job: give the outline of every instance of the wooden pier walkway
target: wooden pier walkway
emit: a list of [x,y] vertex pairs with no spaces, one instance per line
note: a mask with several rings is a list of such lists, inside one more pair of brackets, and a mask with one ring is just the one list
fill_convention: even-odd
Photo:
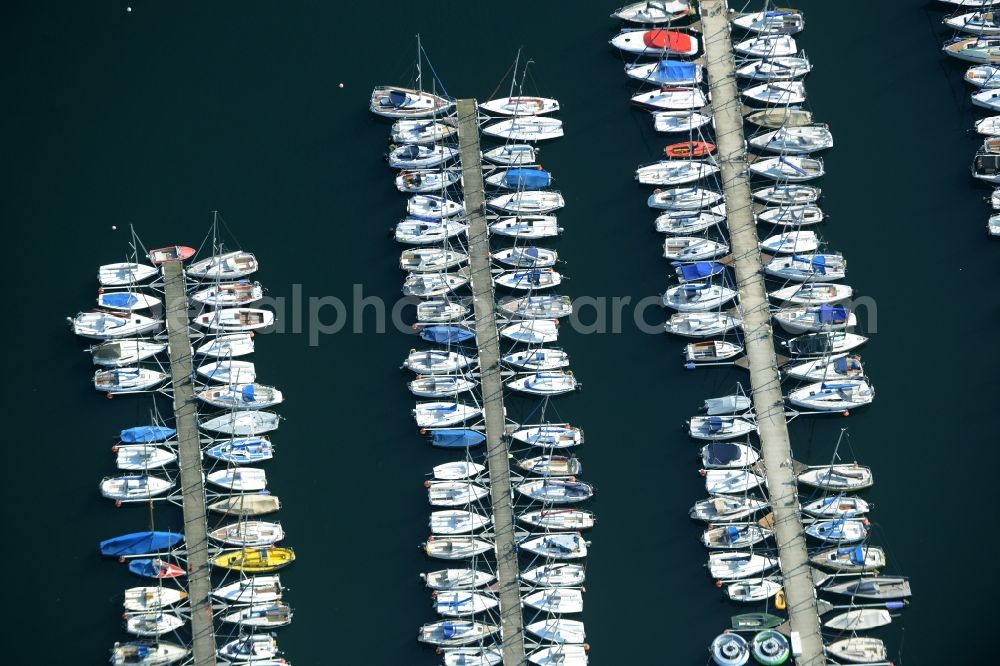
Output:
[[795,664],[813,666],[826,663],[811,569],[808,558],[791,455],[783,398],[770,321],[769,305],[761,271],[761,258],[753,213],[745,149],[742,110],[734,72],[735,67],[730,34],[728,8],[725,0],[702,0],[700,8],[719,162],[726,200],[728,225],[744,325],[745,344],[751,379],[752,394],[774,521],[774,534],[778,549],[791,631],[801,641],[801,653],[795,657]]
[[193,377],[192,349],[189,332],[188,303],[182,262],[165,262],[162,267],[165,284],[166,322],[169,339],[168,347],[174,402],[175,426],[178,437],[184,531],[188,564],[187,589],[191,612],[192,647],[195,666],[216,666],[216,645],[212,609],[210,600],[211,578],[204,484]]
[[459,143],[468,231],[472,289],[474,300],[475,327],[480,369],[480,382],[485,420],[497,566],[503,661],[504,666],[515,666],[525,663],[525,653],[519,584],[519,573],[513,514],[502,383],[499,361],[499,334],[497,328],[483,185],[477,102],[471,99],[457,100],[457,113],[459,121]]

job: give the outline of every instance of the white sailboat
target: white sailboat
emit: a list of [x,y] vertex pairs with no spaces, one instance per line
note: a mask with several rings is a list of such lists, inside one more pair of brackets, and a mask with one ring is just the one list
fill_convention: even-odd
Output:
[[202,279],[221,280],[219,281],[233,280],[245,277],[258,270],[258,262],[252,253],[241,251],[232,251],[207,258],[191,264],[185,271],[188,276]]
[[554,237],[562,233],[563,229],[559,227],[555,216],[545,215],[519,215],[515,217],[500,217],[490,224],[489,228],[491,233],[498,235],[524,239],[537,239]]
[[93,377],[93,385],[96,390],[110,393],[124,393],[139,392],[149,390],[165,382],[168,378],[167,374],[159,371],[146,368],[132,367],[118,367],[113,369],[103,370],[98,370]]
[[246,305],[263,299],[263,288],[259,282],[251,282],[247,280],[242,281],[218,283],[196,292],[191,295],[191,299],[195,302],[214,307],[237,306]]
[[159,330],[162,320],[129,312],[93,311],[80,313],[68,320],[75,334],[85,338],[100,340],[109,340],[127,337],[132,337]]
[[417,403],[412,413],[418,427],[423,428],[441,428],[455,425],[478,417],[483,411],[478,407],[457,402],[435,401]]
[[251,384],[256,380],[255,364],[249,361],[223,360],[200,365],[196,370],[197,374],[210,381],[228,385],[243,384]]
[[158,274],[158,269],[152,266],[137,263],[122,262],[100,265],[98,273],[98,281],[103,286],[127,286],[143,282]]
[[542,116],[518,116],[510,119],[505,120],[483,127],[482,131],[484,135],[512,141],[523,141],[532,142],[556,139],[563,136],[563,125],[561,120]]
[[243,356],[254,352],[253,333],[235,333],[215,335],[211,337],[205,342],[194,349],[196,354],[220,358],[227,358]]
[[724,334],[729,331],[742,326],[741,320],[737,317],[725,313],[715,312],[683,312],[673,314],[665,325],[665,330],[676,335],[693,338],[706,338]]
[[200,315],[194,319],[196,323],[208,329],[229,332],[247,332],[262,329],[272,325],[275,317],[274,313],[268,310],[249,308],[224,308]]
[[167,345],[163,343],[157,343],[146,340],[112,340],[90,347],[93,364],[104,367],[113,367],[132,366],[139,362],[150,358],[166,350]]

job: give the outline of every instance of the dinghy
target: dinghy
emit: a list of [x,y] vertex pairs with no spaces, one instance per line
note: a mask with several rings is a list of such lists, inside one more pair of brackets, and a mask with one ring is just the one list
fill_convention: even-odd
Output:
[[183,262],[197,254],[195,249],[187,246],[178,246],[174,245],[150,250],[147,255],[152,263],[157,266],[169,262]]
[[253,629],[262,628],[275,628],[290,625],[293,615],[291,608],[287,605],[277,601],[256,603],[221,615],[221,621],[236,624]]
[[261,491],[266,488],[267,482],[265,470],[259,468],[245,467],[237,467],[233,468],[217,470],[206,475],[207,482],[234,492],[252,492]]
[[656,231],[672,235],[689,235],[696,234],[723,223],[727,219],[724,214],[708,211],[667,211],[657,216],[654,222]]
[[430,536],[424,545],[424,551],[427,556],[438,559],[454,560],[470,558],[491,550],[495,547],[488,541],[470,536],[444,536],[440,537]]
[[237,551],[226,551],[209,561],[214,566],[249,573],[269,573],[290,565],[295,559],[295,553],[289,548],[266,547],[268,548],[250,548]]
[[823,176],[825,172],[822,160],[818,158],[811,158],[796,156],[780,156],[753,161],[750,165],[750,171],[756,175],[780,181],[795,182],[807,181]]
[[509,166],[524,166],[536,163],[536,151],[539,149],[531,145],[517,144],[507,144],[484,152],[483,157],[486,161],[491,163]]
[[745,496],[741,497],[720,495],[696,502],[689,512],[689,516],[693,519],[711,523],[730,522],[744,520],[754,514],[767,508],[768,504],[757,498]]
[[[783,343],[794,357],[822,357],[823,364],[811,370],[826,371],[828,362],[835,355],[855,349],[866,342],[868,338],[856,334],[837,331],[829,332],[810,333],[793,338]],[[844,373],[851,374],[852,366],[847,366],[843,368],[836,368],[837,375]]]
[[441,145],[427,146],[412,145],[408,144],[393,149],[388,156],[388,165],[393,168],[402,169],[425,169],[441,165],[451,160],[458,158],[459,154],[456,148]]
[[768,105],[797,105],[805,102],[806,96],[804,84],[798,81],[780,81],[776,82],[768,82],[747,88],[742,91],[742,96],[749,100]]
[[555,139],[563,136],[563,126],[561,120],[542,116],[520,116],[506,120],[482,127],[482,135],[490,136],[510,141],[523,141],[532,142]]
[[557,560],[578,559],[586,557],[589,543],[578,533],[555,533],[536,536],[523,541],[518,544],[520,549],[540,556]]
[[846,274],[846,261],[841,254],[829,253],[825,254],[808,253],[775,257],[767,262],[764,267],[765,274],[784,280],[800,282],[819,278],[828,281],[842,279]]
[[233,251],[227,253],[216,255],[192,264],[186,269],[186,274],[191,277],[224,281],[238,279],[251,274],[258,269],[258,262],[252,253],[241,251]]
[[390,133],[392,142],[399,144],[432,144],[441,142],[456,136],[458,129],[457,120],[452,118],[444,118],[436,121],[430,120],[399,120],[392,125]]
[[116,465],[118,469],[125,471],[142,471],[160,468],[173,463],[177,460],[177,454],[170,450],[157,447],[147,444],[133,444],[131,445],[120,445],[113,448],[116,455]]
[[423,323],[438,323],[449,322],[463,319],[469,314],[469,308],[461,302],[458,302],[447,299],[428,299],[417,304],[417,321]]
[[93,377],[93,385],[96,390],[110,393],[128,393],[145,391],[153,388],[166,381],[169,377],[165,373],[145,368],[131,367],[124,367],[107,370],[98,370]]
[[98,307],[121,311],[131,311],[147,309],[160,306],[163,302],[158,298],[137,292],[102,292],[98,294],[97,301]]
[[579,564],[565,563],[549,563],[534,567],[522,573],[520,577],[524,581],[533,586],[542,587],[566,587],[582,585],[585,581],[585,567]]
[[870,664],[878,662],[884,662],[888,660],[888,651],[883,641],[877,638],[856,636],[831,642],[826,647],[827,652],[837,659],[843,662],[862,664]]
[[112,340],[90,347],[93,364],[104,367],[116,367],[129,366],[150,358],[166,350],[167,345],[143,340]]
[[132,313],[119,313],[107,311],[82,312],[71,318],[67,318],[75,335],[86,338],[100,340],[109,340],[127,337],[132,337],[159,330],[163,320]]
[[695,262],[717,258],[728,254],[730,247],[725,243],[695,236],[680,236],[664,239],[664,257],[673,261]]
[[642,184],[675,186],[694,182],[711,176],[719,172],[719,168],[713,164],[701,161],[666,160],[647,165],[641,166],[636,170],[636,180]]
[[819,566],[843,572],[863,572],[884,567],[886,562],[884,551],[880,547],[865,545],[860,545],[841,548],[835,548],[823,551],[814,555],[810,558],[813,563]]
[[163,641],[149,642],[132,641],[124,643],[116,642],[111,652],[110,663],[114,666],[166,666],[186,659],[190,654],[190,650],[175,644]]
[[808,58],[804,56],[782,56],[784,57],[767,58],[749,61],[739,66],[735,71],[737,76],[755,81],[789,81],[803,77],[811,71],[812,67]]
[[556,216],[545,216],[530,216],[502,217],[490,224],[489,228],[491,233],[503,236],[507,236],[522,239],[535,239],[555,237],[564,231],[558,226]]
[[974,36],[972,37],[960,37],[943,45],[942,50],[945,54],[963,61],[975,63],[993,63],[1000,62],[1000,38],[985,36]]
[[409,275],[404,281],[401,291],[405,295],[423,298],[430,297],[444,296],[452,293],[469,283],[469,278],[466,271],[461,270],[457,273],[418,273]]
[[857,324],[856,316],[843,306],[822,305],[818,306],[805,306],[785,308],[775,311],[772,315],[777,323],[785,330],[793,334],[833,330],[842,330],[853,327]]
[[705,479],[706,491],[711,495],[724,494],[744,494],[761,486],[765,483],[765,478],[753,472],[746,470],[715,470],[706,470]]
[[460,214],[464,211],[464,204],[451,200],[444,196],[425,194],[417,194],[407,199],[407,214],[426,220],[438,220]]
[[867,380],[862,378],[842,381],[826,381],[814,383],[792,391],[788,395],[789,402],[797,407],[817,411],[831,411],[842,412],[870,404],[874,398],[874,389]]
[[674,60],[663,58],[651,63],[639,63],[625,66],[625,74],[630,78],[654,85],[683,86],[697,86],[701,84],[704,78],[704,68],[699,64],[678,60]]
[[274,313],[267,310],[248,308],[226,308],[200,315],[193,320],[198,324],[209,329],[230,332],[244,332],[262,329],[272,325],[274,321]]
[[824,497],[809,502],[801,507],[803,513],[816,518],[847,517],[863,515],[869,511],[869,504],[864,500],[855,496],[845,496],[841,494]]
[[[673,314],[665,325],[665,330],[669,333],[692,338],[705,338],[720,335],[742,326],[741,320],[734,316],[723,313],[705,312],[687,312]],[[712,342],[711,356],[714,356],[716,351]]]
[[807,526],[805,531],[807,535],[822,541],[840,543],[850,543],[862,541],[868,537],[868,521],[863,519],[836,518],[838,519],[819,521]]
[[833,137],[826,125],[808,125],[796,127],[783,127],[776,130],[751,137],[748,142],[753,147],[769,152],[776,153],[801,155],[831,148],[833,144]]
[[657,132],[666,133],[692,132],[714,121],[711,116],[693,110],[683,110],[681,111],[653,111],[654,128]]
[[817,202],[821,195],[821,189],[813,185],[793,184],[780,184],[780,183],[753,191],[753,197],[766,203],[782,206],[811,204]]
[[184,621],[175,615],[169,613],[154,612],[126,616],[126,631],[131,634],[142,637],[154,637],[177,630],[184,625]]
[[254,383],[248,384],[233,384],[223,387],[211,387],[198,392],[195,396],[203,402],[211,406],[224,409],[241,410],[254,410],[272,407],[283,402],[283,393],[276,388]]
[[447,617],[459,617],[484,612],[498,606],[499,600],[494,596],[467,591],[443,591],[435,592],[433,607],[438,614]]
[[443,569],[420,575],[426,586],[433,590],[473,589],[491,583],[495,580],[495,575],[470,568],[463,569]]
[[795,55],[798,50],[795,39],[787,34],[771,34],[752,37],[735,44],[732,49],[736,54],[753,58],[770,58]]
[[992,11],[974,11],[945,17],[942,22],[952,29],[972,34],[985,36],[1000,35],[1000,15]]
[[431,512],[429,523],[432,534],[439,535],[449,535],[470,533],[481,530],[491,524],[492,519],[472,511],[456,510],[439,510]]
[[762,528],[755,524],[730,524],[722,527],[710,528],[703,532],[701,539],[703,545],[708,548],[725,549],[747,548],[759,543],[772,536],[771,530]]
[[508,299],[502,299],[498,304],[499,311],[502,315],[512,319],[558,319],[572,314],[572,302],[568,296],[552,295],[539,295]]
[[737,297],[737,291],[721,285],[706,283],[686,283],[668,289],[661,297],[661,302],[663,306],[683,312],[702,312],[715,310]]
[[580,502],[588,499],[593,496],[594,490],[592,486],[584,482],[561,478],[541,478],[521,482],[515,486],[515,490],[529,498],[540,501],[555,504],[566,504]]
[[457,183],[461,177],[461,169],[454,167],[447,168],[404,170],[395,177],[394,181],[398,190],[405,193],[413,193],[440,192]]
[[756,425],[751,421],[741,418],[717,416],[693,416],[688,423],[688,430],[691,437],[702,440],[717,441],[743,437],[757,430]]
[[808,230],[803,231],[795,230],[789,232],[785,232],[766,238],[759,244],[762,251],[774,254],[800,254],[814,252],[819,246],[819,240],[815,233]]
[[254,495],[242,495],[224,498],[207,505],[208,510],[227,515],[245,517],[263,515],[275,512],[281,508],[279,497],[268,495],[265,491],[260,494]]
[[698,87],[673,87],[663,86],[654,90],[639,93],[631,97],[631,103],[655,111],[691,110],[700,109],[708,104],[708,96]]
[[456,461],[438,465],[433,468],[432,473],[433,478],[439,480],[459,480],[477,476],[484,473],[487,469],[484,465],[467,461]]
[[848,596],[859,599],[882,600],[896,600],[911,597],[911,590],[908,578],[881,576],[875,575],[849,579],[844,582],[827,585],[820,587],[823,592]]
[[249,354],[254,351],[253,335],[249,333],[233,333],[229,334],[215,335],[206,342],[201,344],[194,350],[196,354],[221,358],[237,357]]
[[681,187],[655,191],[647,200],[647,205],[652,208],[671,210],[686,210],[691,211],[710,207],[721,202],[723,198],[723,194],[717,191],[696,187]]
[[443,115],[453,107],[454,103],[449,100],[427,92],[404,87],[384,86],[376,86],[371,94],[370,109],[374,114],[389,118],[425,118],[434,116]]
[[699,49],[699,40],[695,37],[685,33],[661,29],[651,30],[626,30],[620,33],[610,40],[611,45],[627,53],[647,56],[664,57],[673,55],[684,56],[695,56]]
[[488,206],[503,211],[516,214],[543,215],[563,207],[566,203],[560,193],[552,191],[524,190],[506,194],[490,199],[486,202]]
[[573,447],[582,444],[584,440],[582,429],[565,424],[546,424],[537,426],[524,427],[512,433],[511,437],[516,440],[532,446],[557,449]]
[[717,636],[712,642],[709,649],[712,659],[717,666],[743,666],[748,663],[750,656],[750,649],[745,639],[738,634],[732,633],[724,633]]
[[522,246],[502,249],[491,254],[492,259],[503,264],[519,268],[541,268],[554,266],[558,260],[558,252],[551,249],[532,246]]
[[748,122],[771,129],[777,129],[784,126],[791,127],[808,125],[813,123],[812,113],[797,107],[783,106],[768,108],[752,112],[745,117]]
[[519,377],[506,381],[505,386],[513,390],[534,395],[553,396],[571,392],[578,388],[578,382],[570,371],[555,370],[551,371],[534,373],[523,377]]
[[548,509],[527,512],[518,516],[518,520],[533,527],[545,530],[566,531],[579,531],[592,528],[596,521],[592,512],[574,509]]
[[550,173],[539,168],[514,167],[509,169],[497,171],[484,178],[484,182],[491,186],[514,190],[529,190],[546,188],[552,185],[552,177]]
[[850,286],[833,283],[821,282],[806,282],[799,284],[795,284],[768,293],[769,297],[783,303],[799,305],[813,305],[830,304],[849,299],[854,293]]
[[756,463],[760,458],[759,453],[749,445],[715,441],[704,446],[701,451],[702,465],[703,469],[739,469],[748,467]]
[[99,266],[98,281],[103,286],[126,286],[146,281],[159,273],[157,268],[143,264],[123,262],[103,265]]
[[99,545],[101,555],[111,557],[139,555],[169,550],[183,540],[183,534],[164,531],[146,531],[127,534],[101,541]]
[[723,552],[709,553],[708,564],[711,577],[717,580],[728,581],[759,577],[765,572],[776,567],[778,563],[777,559],[747,552]]
[[458,372],[468,367],[473,363],[473,359],[457,352],[442,350],[426,350],[420,351],[412,350],[404,362],[404,367],[418,374],[450,374]]
[[419,377],[408,384],[409,389],[415,396],[432,398],[453,396],[465,392],[470,391],[477,386],[477,382],[461,376],[439,376]]
[[486,638],[499,631],[500,626],[465,620],[444,620],[423,625],[417,638],[421,642],[443,646],[453,646],[466,645],[474,643],[482,643]]
[[798,475],[798,481],[802,484],[836,492],[861,490],[873,486],[873,476],[869,468],[855,464],[837,464],[812,468]]
[[[687,0],[641,0],[616,9],[610,16],[624,21],[639,24],[660,24],[673,22],[693,14],[695,10]],[[565,641],[568,642],[583,642],[582,641]]]
[[733,25],[747,31],[760,34],[779,35],[791,35],[800,32],[804,29],[804,18],[801,12],[787,9],[775,9],[769,11],[741,14],[732,19]]
[[582,644],[586,637],[584,623],[580,621],[560,618],[548,618],[528,624],[524,627],[525,631],[545,641],[558,644]]
[[684,346],[684,359],[689,363],[720,363],[736,357],[743,353],[743,345],[723,340],[706,340],[702,342],[693,342]]
[[526,606],[543,612],[556,614],[579,613],[583,611],[583,592],[579,589],[552,588],[538,590],[527,594],[522,597],[522,603]]
[[552,268],[531,268],[533,269],[509,271],[499,274],[494,279],[496,285],[515,290],[533,290],[549,288],[557,286],[562,282],[562,275]]
[[529,320],[508,325],[499,331],[502,337],[527,344],[542,344],[556,341],[558,337],[558,320]]
[[282,598],[283,590],[279,575],[265,575],[245,578],[212,590],[211,595],[216,598],[229,604],[240,604],[263,603],[276,601]]
[[284,538],[284,533],[280,523],[257,521],[242,521],[223,526],[209,532],[209,537],[224,544],[239,546],[264,546],[276,543]]
[[154,497],[164,494],[175,485],[174,481],[145,474],[140,475],[128,475],[116,477],[109,477],[102,480],[99,486],[102,495],[106,498],[125,503],[147,501]]
[[985,64],[983,65],[975,65],[969,68],[965,73],[963,78],[967,82],[979,88],[991,89],[1000,87],[1000,66],[991,64]]
[[836,615],[824,621],[823,625],[828,628],[844,632],[852,632],[868,630],[891,624],[891,617],[888,610],[880,609],[865,608],[852,610]]
[[559,103],[556,99],[526,96],[508,96],[487,101],[478,105],[481,110],[499,115],[519,117],[524,116],[536,116],[555,112],[560,109]]
[[126,589],[124,595],[123,606],[126,611],[141,612],[161,609],[176,604],[188,597],[185,591],[163,586],[146,586]]
[[743,603],[751,603],[764,601],[775,596],[782,588],[782,582],[766,578],[760,579],[750,579],[729,584],[725,588],[725,593],[730,600]]
[[266,433],[277,429],[279,425],[279,416],[271,412],[261,411],[245,411],[228,414],[224,414],[199,423],[199,429],[213,431],[231,435],[244,436],[251,436]]
[[255,366],[254,362],[227,360],[203,364],[197,368],[197,374],[210,381],[229,385],[240,384],[252,384],[256,378]]
[[779,666],[787,661],[791,654],[790,641],[781,633],[773,629],[767,629],[756,634],[751,641],[751,650],[755,660],[765,666]]
[[518,460],[515,465],[528,472],[545,476],[566,476],[579,474],[582,470],[582,465],[577,457],[569,456],[551,455],[547,454],[526,459]]
[[236,663],[259,664],[261,660],[269,659],[279,655],[277,641],[269,634],[250,634],[233,640],[220,647],[218,651],[219,655]]
[[191,299],[195,302],[214,307],[247,305],[263,299],[263,289],[259,282],[251,283],[248,279],[235,282],[219,283],[202,290],[198,291],[191,295]]
[[462,506],[486,497],[489,493],[488,488],[470,481],[429,481],[424,484],[428,491],[429,503],[433,506]]

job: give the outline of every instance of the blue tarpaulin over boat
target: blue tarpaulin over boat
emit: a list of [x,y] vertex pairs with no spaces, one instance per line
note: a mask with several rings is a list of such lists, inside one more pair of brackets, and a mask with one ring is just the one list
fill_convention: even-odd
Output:
[[724,533],[724,537],[727,542],[731,543],[737,540],[740,536],[741,532],[738,528],[730,526],[725,529]]
[[724,266],[717,262],[698,262],[691,264],[681,264],[678,268],[683,279],[689,281],[704,279],[719,274],[724,270]]
[[153,559],[143,558],[129,561],[128,567],[131,573],[150,578],[159,578],[164,571],[164,567],[160,561]]
[[242,387],[242,397],[245,401],[250,402],[255,402],[255,393],[254,386],[251,384]]
[[400,106],[406,102],[407,98],[407,94],[404,92],[396,90],[391,90],[388,95],[390,103],[394,106]]
[[183,538],[183,534],[159,531],[148,531],[126,534],[100,542],[100,548],[102,555],[109,556],[138,555],[166,550],[180,542]]
[[860,363],[855,359],[851,357],[843,357],[835,360],[834,362],[834,366],[837,372],[841,374],[847,374],[849,370],[861,369]]
[[842,306],[836,306],[824,304],[819,307],[819,319],[821,323],[843,323],[847,321],[848,317],[848,313],[846,308]]
[[732,443],[713,443],[706,446],[704,452],[705,464],[720,465],[728,464],[740,459],[741,453],[740,447]]
[[468,429],[458,429],[454,430],[433,430],[430,432],[431,444],[435,446],[446,448],[464,448],[478,445],[485,441],[485,435],[477,431]]
[[122,430],[120,434],[121,441],[127,443],[151,443],[164,441],[176,434],[176,430],[161,426],[138,426]]
[[464,327],[441,325],[427,327],[421,330],[420,337],[427,341],[442,344],[452,344],[462,342],[474,337],[474,333]]
[[106,306],[110,307],[125,308],[130,308],[138,302],[138,298],[133,294],[126,292],[121,292],[117,293],[109,293],[101,295],[101,303]]
[[551,184],[551,174],[545,170],[524,168],[512,168],[505,173],[503,179],[503,184],[507,187],[513,189],[535,189],[547,187]]
[[646,78],[649,81],[667,84],[674,83],[689,82],[695,80],[697,73],[698,65],[694,63],[666,60],[660,60],[657,65]]

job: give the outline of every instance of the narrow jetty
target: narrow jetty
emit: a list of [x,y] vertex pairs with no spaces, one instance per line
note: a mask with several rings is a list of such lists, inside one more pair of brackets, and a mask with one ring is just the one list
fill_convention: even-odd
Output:
[[761,271],[761,258],[753,213],[745,149],[742,110],[737,87],[726,0],[702,0],[700,7],[717,147],[727,209],[728,225],[744,325],[745,345],[751,378],[751,387],[774,522],[774,534],[778,549],[791,630],[801,643],[801,652],[794,659],[798,665],[826,664],[811,569],[808,559],[793,468],[782,392],[770,320],[769,305]]
[[186,281],[181,261],[169,261],[162,265],[165,287],[168,350],[174,401],[175,425],[178,437],[183,516],[188,568],[188,596],[191,611],[192,647],[195,666],[216,666],[216,645],[212,610],[210,601],[211,583],[204,483],[193,379],[192,348],[190,340]]
[[499,334],[497,328],[483,185],[477,102],[472,99],[457,100],[457,113],[459,121],[459,143],[468,231],[472,289],[474,301],[475,326],[487,443],[499,592],[503,665],[508,666],[521,665],[525,659],[517,550],[514,527],[504,407],[502,379],[499,364]]

